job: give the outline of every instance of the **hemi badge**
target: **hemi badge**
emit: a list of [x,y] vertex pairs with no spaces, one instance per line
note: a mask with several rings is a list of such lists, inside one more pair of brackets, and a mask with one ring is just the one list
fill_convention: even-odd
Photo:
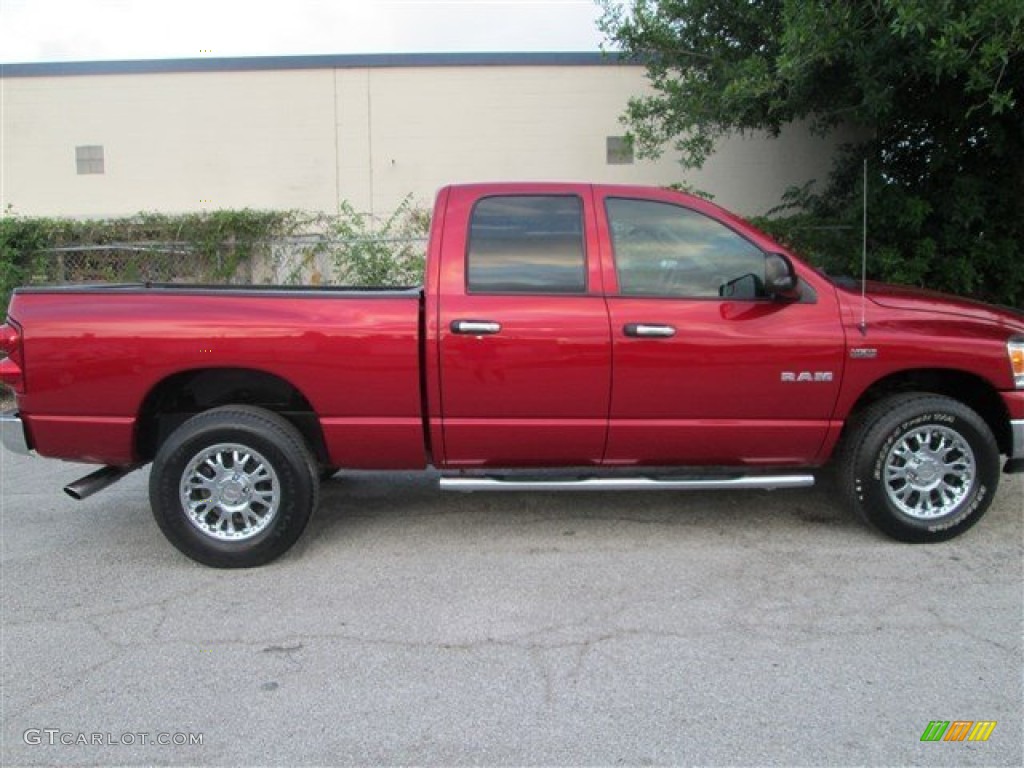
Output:
[[852,348],[850,351],[850,357],[854,359],[875,359],[878,353],[876,348]]

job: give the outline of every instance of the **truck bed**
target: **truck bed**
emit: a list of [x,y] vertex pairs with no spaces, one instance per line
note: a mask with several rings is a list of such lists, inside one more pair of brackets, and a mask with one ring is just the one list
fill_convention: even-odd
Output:
[[[9,315],[24,328],[24,356],[31,369],[31,383],[19,406],[34,447],[41,455],[125,466],[145,458],[145,414],[169,383],[192,382],[193,397],[206,400],[195,407],[215,402],[219,380],[204,377],[204,368],[259,374],[265,391],[252,392],[254,401],[292,389],[292,409],[305,409],[319,421],[324,463],[365,468],[404,466],[421,467],[425,462],[421,404],[420,330],[422,297],[421,289],[327,288],[264,286],[210,286],[167,284],[125,284],[18,289]],[[186,414],[190,407],[187,398],[177,405]]]

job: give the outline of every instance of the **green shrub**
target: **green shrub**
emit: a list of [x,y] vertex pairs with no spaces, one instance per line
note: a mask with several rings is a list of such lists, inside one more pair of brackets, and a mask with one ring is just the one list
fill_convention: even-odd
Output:
[[425,242],[430,228],[430,213],[412,206],[411,197],[406,197],[394,212],[381,222],[375,222],[370,215],[357,212],[348,202],[343,203],[336,218],[329,224],[330,250],[338,281],[351,286],[413,286],[423,283],[425,263]]

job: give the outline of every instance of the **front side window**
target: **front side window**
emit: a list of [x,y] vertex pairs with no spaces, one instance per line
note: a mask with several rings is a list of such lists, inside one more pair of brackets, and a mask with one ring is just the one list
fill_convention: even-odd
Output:
[[764,297],[765,258],[763,252],[749,241],[716,220],[690,209],[667,203],[642,200],[612,198],[607,200],[606,207],[612,236],[620,294],[626,296],[665,296],[669,297],[754,299]]
[[530,196],[498,196],[481,199],[475,206],[471,217],[467,258],[467,286],[470,293],[535,293],[572,294],[586,292],[586,277],[582,206],[581,198],[573,196],[534,195]]

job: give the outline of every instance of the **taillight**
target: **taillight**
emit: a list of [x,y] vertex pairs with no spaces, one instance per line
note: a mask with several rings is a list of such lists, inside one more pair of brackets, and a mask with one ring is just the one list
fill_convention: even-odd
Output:
[[5,356],[0,360],[0,383],[12,389],[16,394],[24,394],[24,383],[22,345],[21,333],[13,324],[6,323],[0,326],[0,353]]

